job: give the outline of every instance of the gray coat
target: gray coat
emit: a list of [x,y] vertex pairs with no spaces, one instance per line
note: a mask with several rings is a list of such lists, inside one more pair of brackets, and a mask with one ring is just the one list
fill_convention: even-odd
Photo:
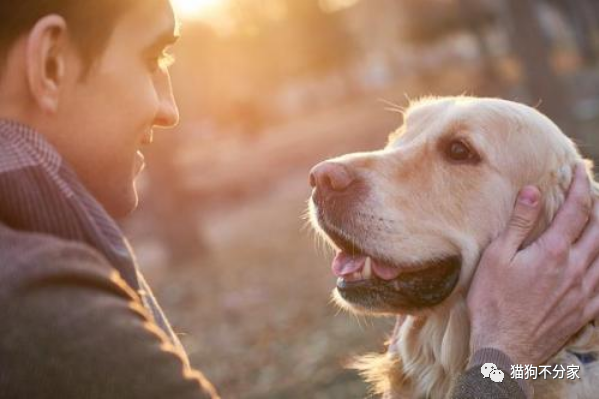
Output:
[[69,399],[203,398],[216,397],[212,387],[200,373],[191,369],[183,349],[138,269],[126,240],[115,222],[81,184],[76,175],[44,137],[28,127],[13,121],[0,120],[0,321],[0,399],[37,399],[46,398]]
[[0,224],[0,346],[0,398],[17,399],[57,398],[64,399],[209,398],[210,387],[201,374],[189,368],[182,353],[170,341],[165,333],[158,327],[138,296],[98,252],[82,244],[66,241],[46,235],[14,231]]

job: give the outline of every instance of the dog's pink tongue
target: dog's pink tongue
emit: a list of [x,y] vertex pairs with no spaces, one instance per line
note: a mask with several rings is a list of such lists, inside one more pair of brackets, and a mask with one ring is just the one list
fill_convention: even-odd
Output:
[[332,265],[332,271],[335,276],[339,277],[343,277],[349,275],[353,273],[361,270],[365,265],[366,257],[361,255],[353,256],[342,251],[337,254],[334,259]]
[[383,263],[372,261],[372,271],[380,278],[384,280],[392,280],[398,277],[401,271],[398,267],[387,265]]

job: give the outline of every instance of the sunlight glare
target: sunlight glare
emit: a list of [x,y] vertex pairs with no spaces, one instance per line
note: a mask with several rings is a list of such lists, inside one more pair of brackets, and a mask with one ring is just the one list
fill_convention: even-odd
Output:
[[345,8],[349,8],[356,4],[360,0],[319,0],[319,4],[322,10],[326,12],[335,12],[341,10]]
[[224,0],[171,0],[175,12],[180,18],[185,19],[195,18],[202,17],[206,13],[213,10],[223,3]]

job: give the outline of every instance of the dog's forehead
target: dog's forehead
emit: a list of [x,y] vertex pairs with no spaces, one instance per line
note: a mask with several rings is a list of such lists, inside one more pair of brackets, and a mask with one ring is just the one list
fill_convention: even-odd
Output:
[[484,111],[484,107],[476,103],[470,103],[466,105],[457,105],[453,103],[445,103],[441,105],[433,103],[418,104],[414,109],[410,109],[405,116],[404,124],[389,136],[387,148],[394,149],[407,144],[423,144],[428,142],[453,138],[467,138],[474,144],[478,144],[482,146],[493,145],[497,140],[501,140],[504,135],[506,124],[504,120],[499,119],[491,121]]
[[520,159],[528,162],[532,159],[541,160],[551,158],[566,159],[568,154],[574,154],[576,150],[571,142],[553,122],[536,110],[523,104],[499,99],[451,97],[421,101],[410,107],[405,113],[403,126],[390,136],[384,151],[393,154],[398,150],[421,151],[431,154],[430,149],[444,149],[443,143],[450,143],[455,139],[465,139],[475,151],[485,159],[486,163],[496,168],[506,167],[506,163],[512,164],[514,159]]

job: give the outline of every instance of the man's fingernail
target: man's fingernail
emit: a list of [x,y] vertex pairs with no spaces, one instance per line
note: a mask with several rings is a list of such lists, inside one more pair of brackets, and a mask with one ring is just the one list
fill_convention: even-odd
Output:
[[527,206],[534,207],[538,204],[539,200],[539,193],[537,189],[531,186],[525,186],[520,192],[518,196],[518,201],[522,204]]

